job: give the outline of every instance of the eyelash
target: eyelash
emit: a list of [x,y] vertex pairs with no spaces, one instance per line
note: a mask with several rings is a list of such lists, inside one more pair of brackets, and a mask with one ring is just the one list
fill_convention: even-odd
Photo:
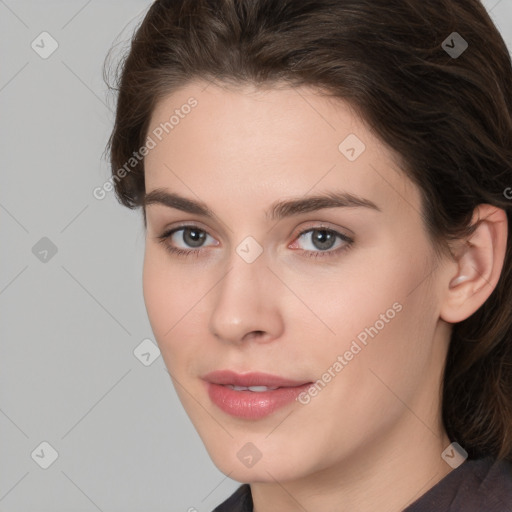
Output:
[[[300,250],[306,257],[320,258],[329,257],[333,257],[337,256],[351,248],[354,242],[351,238],[330,228],[326,228],[322,226],[317,226],[302,231],[294,238],[297,239],[304,235],[304,234],[316,231],[324,231],[334,235],[345,242],[343,246],[334,250],[316,251]],[[193,225],[185,225],[167,231],[157,237],[158,242],[163,244],[167,251],[177,256],[189,256],[194,255],[198,257],[203,248],[186,250],[169,245],[168,240],[174,233],[188,229],[194,229],[206,233],[208,233],[202,229]]]

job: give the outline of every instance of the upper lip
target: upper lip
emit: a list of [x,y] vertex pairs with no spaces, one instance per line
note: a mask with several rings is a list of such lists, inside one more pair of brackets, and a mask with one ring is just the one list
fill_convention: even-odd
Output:
[[231,385],[248,387],[253,386],[282,387],[296,387],[308,383],[309,381],[302,380],[302,381],[283,378],[279,376],[266,373],[254,372],[239,374],[230,370],[216,370],[205,375],[201,378],[211,383],[223,385],[231,384]]

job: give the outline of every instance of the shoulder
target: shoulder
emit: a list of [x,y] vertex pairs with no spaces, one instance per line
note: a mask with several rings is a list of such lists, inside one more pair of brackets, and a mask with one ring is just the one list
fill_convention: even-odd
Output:
[[478,459],[468,459],[460,466],[452,471],[433,487],[403,511],[407,512],[512,512],[512,462],[504,459],[495,459],[489,457]]
[[253,512],[253,506],[252,497],[249,484],[242,484],[229,498],[215,508],[212,512]]

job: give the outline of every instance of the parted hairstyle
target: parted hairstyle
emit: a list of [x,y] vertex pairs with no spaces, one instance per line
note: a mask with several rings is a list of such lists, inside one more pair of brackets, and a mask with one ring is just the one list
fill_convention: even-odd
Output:
[[[109,55],[105,62],[104,77],[117,99],[115,123],[107,147],[116,195],[119,201],[129,208],[144,207],[144,159],[137,160],[126,173],[126,162],[146,143],[150,118],[157,102],[193,81],[209,81],[219,85],[312,86],[327,95],[345,100],[387,146],[397,153],[400,170],[420,188],[422,218],[437,255],[450,255],[449,241],[469,237],[478,223],[471,224],[473,210],[483,202],[506,210],[508,221],[508,240],[503,270],[494,291],[482,306],[466,320],[454,324],[441,389],[442,417],[448,436],[465,448],[471,459],[489,455],[512,460],[512,181],[512,66],[509,52],[502,38],[480,0],[198,0],[160,0],[153,3],[131,39],[129,50],[114,68],[114,79],[109,78]],[[469,45],[459,56],[448,50],[462,50],[462,39]]]

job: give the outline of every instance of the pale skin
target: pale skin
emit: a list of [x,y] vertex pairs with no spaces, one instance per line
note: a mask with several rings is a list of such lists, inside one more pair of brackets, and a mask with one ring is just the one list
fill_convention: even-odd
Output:
[[[420,215],[420,191],[398,169],[392,151],[383,144],[343,101],[328,100],[312,89],[272,88],[266,90],[223,88],[198,82],[189,84],[160,101],[153,112],[148,134],[192,96],[199,102],[145,158],[146,193],[160,188],[206,205],[215,214],[211,218],[155,203],[146,205],[147,229],[143,282],[145,303],[152,329],[180,399],[218,469],[235,480],[250,483],[255,512],[320,511],[399,512],[453,470],[440,456],[450,442],[440,418],[442,374],[452,327],[475,312],[491,294],[500,276],[506,248],[507,218],[502,209],[480,204],[473,218],[482,220],[473,236],[453,249],[456,256],[437,259]],[[239,373],[258,371],[304,381],[317,381],[348,348],[353,340],[398,301],[403,309],[306,405],[294,402],[257,421],[230,416],[210,401],[200,377],[213,370],[231,369]],[[344,191],[373,202],[381,211],[364,207],[330,207],[271,221],[264,214],[275,202],[312,196],[336,190]],[[183,230],[166,239],[166,245],[200,253],[184,256],[170,253],[157,237],[173,227],[193,226],[207,234],[201,247],[193,246]],[[327,252],[314,244],[311,230],[324,228],[346,235],[354,241],[347,250],[332,252],[348,244],[339,237]],[[264,251],[253,263],[247,263],[235,250],[248,235],[254,238]],[[355,134],[367,148],[352,162],[337,147],[350,134]],[[252,442],[263,456],[253,467],[245,467],[236,454],[247,442]]]

